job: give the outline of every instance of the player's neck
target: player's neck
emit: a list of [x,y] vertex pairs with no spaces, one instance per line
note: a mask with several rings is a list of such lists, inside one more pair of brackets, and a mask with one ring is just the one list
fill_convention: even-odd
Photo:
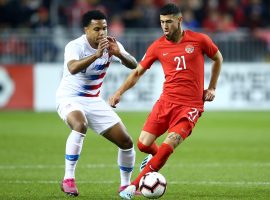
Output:
[[184,32],[182,29],[179,29],[175,34],[171,41],[175,43],[177,43],[181,42],[182,38],[183,38]]

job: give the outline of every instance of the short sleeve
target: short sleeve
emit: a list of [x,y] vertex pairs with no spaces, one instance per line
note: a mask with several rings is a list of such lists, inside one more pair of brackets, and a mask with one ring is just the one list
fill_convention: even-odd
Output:
[[158,59],[155,52],[156,48],[156,47],[155,43],[152,43],[147,50],[144,56],[140,62],[140,65],[144,68],[149,69],[154,62]]
[[82,49],[80,45],[73,43],[68,43],[65,48],[64,58],[66,63],[67,63],[72,60],[77,60],[81,59]]
[[202,43],[201,41],[202,47],[203,53],[204,53],[210,58],[211,58],[217,53],[218,49],[218,48],[215,44],[210,38],[210,37],[204,34],[202,34]]

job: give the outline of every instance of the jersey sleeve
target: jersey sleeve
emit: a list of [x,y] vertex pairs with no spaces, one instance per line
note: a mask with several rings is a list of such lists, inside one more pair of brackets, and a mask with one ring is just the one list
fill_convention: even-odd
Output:
[[155,45],[156,47],[155,43],[152,43],[147,50],[144,56],[140,62],[140,64],[143,68],[148,69],[149,69],[154,62],[158,59],[155,52]]
[[68,43],[65,48],[64,58],[66,63],[67,63],[72,60],[77,60],[81,59],[82,49],[80,45],[73,43]]
[[218,48],[215,44],[210,38],[210,37],[204,34],[202,34],[202,39],[201,43],[203,52],[204,53],[210,58],[211,58],[217,53],[218,49]]
[[[119,48],[121,53],[125,54],[129,54],[124,48],[122,44],[121,43],[117,41],[117,44]],[[112,61],[120,62],[121,64],[121,61],[118,57],[114,56],[112,56]]]

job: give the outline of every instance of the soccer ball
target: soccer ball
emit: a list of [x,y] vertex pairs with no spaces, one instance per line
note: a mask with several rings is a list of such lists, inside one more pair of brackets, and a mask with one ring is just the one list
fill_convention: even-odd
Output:
[[139,189],[144,197],[151,199],[157,199],[161,197],[165,192],[167,187],[167,183],[165,177],[161,174],[157,172],[147,172],[140,180],[139,185]]

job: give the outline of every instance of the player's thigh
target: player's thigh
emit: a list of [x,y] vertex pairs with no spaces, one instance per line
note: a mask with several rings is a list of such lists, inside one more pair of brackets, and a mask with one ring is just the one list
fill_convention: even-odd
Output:
[[[91,98],[85,102],[84,108],[85,108],[86,117],[88,122],[88,126],[95,132],[100,135],[102,135],[115,125],[120,122],[122,121],[119,117],[105,101],[100,98]],[[119,129],[125,129],[123,128],[122,128],[119,124]],[[123,131],[122,131],[120,132],[125,132]]]
[[168,132],[171,133],[176,133],[181,136],[182,139],[184,140],[191,134],[192,130],[194,127],[194,126],[193,122],[191,122],[186,118],[182,118],[177,124],[170,128],[169,128]]
[[168,132],[174,132],[179,134],[182,138],[184,141],[192,132],[192,131],[201,115],[203,111],[202,109],[195,108],[184,106],[179,106],[178,108],[173,110],[173,115],[172,120],[169,126]]
[[168,130],[168,134],[165,140],[164,139],[164,143],[168,144],[173,148],[175,149],[178,145],[182,143],[187,136],[191,133],[193,126],[189,121],[187,118],[182,118],[183,119],[173,127]]
[[71,112],[67,115],[67,120],[66,120],[68,124],[71,128],[71,129],[85,134],[87,130],[88,124],[87,125],[87,120],[83,112],[84,111],[79,110],[75,110]]
[[169,115],[170,111],[168,107],[167,109],[167,105],[166,102],[159,100],[155,103],[155,104],[144,125],[143,130],[144,131],[151,134],[156,136],[156,138],[165,133],[167,130],[169,126],[169,120],[167,120],[171,117]]
[[[70,99],[69,100],[61,102],[58,107],[57,110],[58,113],[60,117],[66,124],[70,126],[71,130],[72,129],[76,126],[86,126],[87,128],[87,119],[86,119],[84,110],[82,105],[79,103]],[[80,130],[75,130],[78,131]]]

